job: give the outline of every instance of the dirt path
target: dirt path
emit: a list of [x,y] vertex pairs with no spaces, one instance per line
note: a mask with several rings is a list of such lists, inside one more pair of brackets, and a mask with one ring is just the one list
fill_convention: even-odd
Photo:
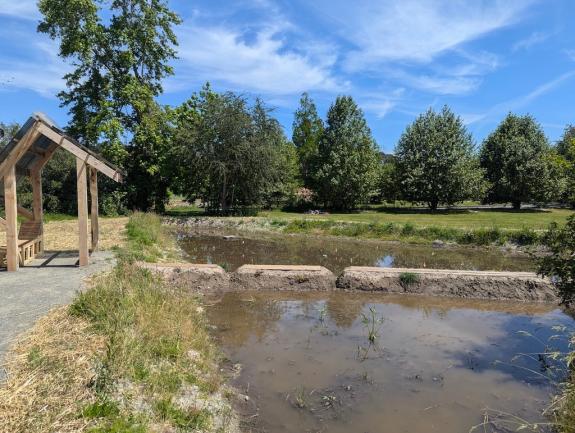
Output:
[[65,304],[71,301],[76,292],[81,288],[83,279],[92,274],[111,268],[114,263],[113,252],[103,251],[92,254],[90,267],[82,268],[76,267],[77,253],[46,254],[44,259],[36,260],[26,267],[15,273],[8,273],[3,270],[0,271],[0,382],[4,378],[5,372],[2,367],[3,357],[13,339],[19,334],[30,327],[40,317],[55,306]]

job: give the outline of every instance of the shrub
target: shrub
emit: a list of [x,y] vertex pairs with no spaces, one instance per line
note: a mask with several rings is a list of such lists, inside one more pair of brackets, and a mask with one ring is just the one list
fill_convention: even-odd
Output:
[[404,272],[399,275],[399,279],[401,286],[405,288],[406,289],[416,284],[420,281],[420,277],[418,274],[411,272]]
[[559,227],[556,223],[552,223],[542,239],[542,244],[546,246],[549,250],[550,254],[539,260],[539,274],[550,277],[558,291],[563,303],[570,305],[575,299],[575,214],[568,218],[567,224],[563,227]]

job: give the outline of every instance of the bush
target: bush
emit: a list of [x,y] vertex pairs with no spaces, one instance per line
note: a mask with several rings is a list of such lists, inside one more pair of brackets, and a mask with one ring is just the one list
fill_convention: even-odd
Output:
[[542,243],[550,250],[548,255],[539,260],[539,274],[550,277],[558,291],[563,303],[567,305],[571,305],[575,299],[575,214],[568,218],[567,224],[563,227],[559,227],[556,223],[552,223],[542,239]]

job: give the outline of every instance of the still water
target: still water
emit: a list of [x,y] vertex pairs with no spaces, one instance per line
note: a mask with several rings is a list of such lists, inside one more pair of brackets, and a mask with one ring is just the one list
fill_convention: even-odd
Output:
[[[408,245],[377,241],[344,239],[296,235],[292,236],[277,236],[266,234],[240,233],[198,233],[182,236],[180,244],[189,256],[189,260],[198,263],[213,263],[218,264],[231,271],[244,264],[294,264],[321,265],[338,274],[347,266],[409,267],[422,268],[509,271],[530,271],[535,269],[533,261],[526,255],[508,254],[496,249],[483,249],[467,247],[455,247],[433,248],[429,245]],[[224,234],[236,234],[235,238],[224,239]]]
[[[312,432],[350,433],[464,433],[482,422],[487,410],[493,423],[478,431],[515,431],[517,427],[503,412],[531,421],[546,420],[540,416],[556,388],[546,377],[559,378],[564,374],[549,360],[517,355],[543,352],[555,325],[563,325],[573,330],[574,320],[553,306],[356,293],[258,293],[244,292],[227,294],[210,302],[207,311],[214,335],[231,364],[241,364],[241,372],[232,383],[250,398],[241,405],[245,432],[293,433]],[[566,349],[566,340],[562,337],[552,341],[553,348]]]

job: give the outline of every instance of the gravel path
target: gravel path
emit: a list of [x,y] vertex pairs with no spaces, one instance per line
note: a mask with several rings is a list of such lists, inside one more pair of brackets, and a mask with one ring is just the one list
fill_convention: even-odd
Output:
[[3,268],[0,272],[0,382],[3,378],[2,360],[12,340],[19,334],[32,326],[37,319],[55,306],[69,303],[76,293],[81,288],[83,279],[89,275],[111,268],[114,263],[113,253],[105,251],[93,253],[90,259],[90,266],[83,268],[76,267],[77,253],[61,253],[52,255],[48,254],[42,259],[36,261],[14,273],[6,273]]

